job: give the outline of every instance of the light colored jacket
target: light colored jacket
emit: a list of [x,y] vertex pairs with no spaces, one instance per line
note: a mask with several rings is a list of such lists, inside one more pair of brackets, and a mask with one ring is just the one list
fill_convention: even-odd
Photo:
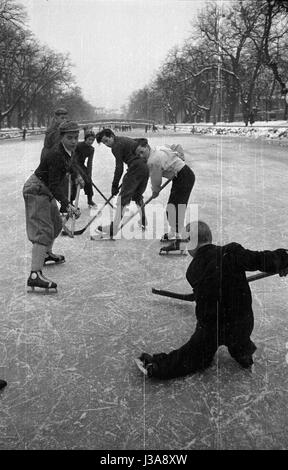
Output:
[[149,168],[150,175],[153,194],[154,193],[158,194],[160,191],[162,181],[162,177],[169,179],[173,179],[185,165],[183,148],[181,148],[182,152],[181,153],[176,150],[172,150],[170,146],[166,145],[162,145],[151,149],[147,164]]

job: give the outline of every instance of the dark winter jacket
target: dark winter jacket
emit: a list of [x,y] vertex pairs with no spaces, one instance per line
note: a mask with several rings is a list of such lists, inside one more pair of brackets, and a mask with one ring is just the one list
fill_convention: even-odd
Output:
[[72,163],[72,159],[68,153],[66,152],[62,143],[59,144],[59,145],[51,149],[46,156],[40,163],[34,173],[48,188],[52,194],[61,204],[64,210],[69,203],[65,189],[66,187],[64,183],[66,174],[69,172],[74,180],[78,175],[78,171]]
[[286,249],[279,249],[272,251],[251,251],[243,248],[240,244],[235,243],[231,243],[222,247],[211,244],[200,247],[188,268],[186,275],[188,281],[192,287],[195,295],[196,305],[196,316],[200,325],[205,326],[225,326],[253,319],[251,290],[246,278],[246,271],[261,271],[271,273],[275,273],[288,266],[288,255]]
[[48,151],[52,149],[53,147],[58,145],[60,143],[61,137],[59,130],[60,123],[56,122],[52,122],[51,126],[46,130],[43,148],[41,152],[40,162],[47,155]]
[[114,156],[115,156],[116,162],[115,170],[112,185],[112,190],[118,188],[121,177],[123,173],[124,163],[125,163],[129,166],[132,162],[140,158],[135,155],[135,151],[138,145],[138,139],[134,139],[127,137],[121,137],[115,136],[113,144],[111,149]]

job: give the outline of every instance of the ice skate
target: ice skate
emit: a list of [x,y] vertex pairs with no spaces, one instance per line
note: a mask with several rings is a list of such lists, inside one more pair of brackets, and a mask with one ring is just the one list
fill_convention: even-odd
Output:
[[171,232],[166,233],[161,237],[160,242],[163,243],[172,242],[176,241],[176,236],[175,232],[169,231]]
[[5,388],[3,387],[7,386],[7,382],[4,380],[0,379],[0,389]]
[[45,277],[42,273],[42,271],[32,271],[27,281],[27,286],[31,288],[31,289],[26,291],[29,293],[40,293],[45,294],[56,293],[57,291],[57,284],[50,280]]
[[47,253],[47,255],[44,261],[44,265],[57,264],[61,264],[65,262],[65,257],[62,255],[55,254],[51,252],[49,253]]
[[105,240],[111,241],[115,241],[113,237],[113,222],[111,222],[110,226],[102,227],[104,226],[98,226],[95,231],[95,236],[91,236],[90,239],[90,240],[99,241],[107,241]]
[[159,255],[170,255],[187,256],[188,254],[185,241],[180,239],[176,239],[175,241],[168,245],[160,249]]
[[89,208],[97,209],[97,204],[91,199],[93,198],[88,198],[87,203]]

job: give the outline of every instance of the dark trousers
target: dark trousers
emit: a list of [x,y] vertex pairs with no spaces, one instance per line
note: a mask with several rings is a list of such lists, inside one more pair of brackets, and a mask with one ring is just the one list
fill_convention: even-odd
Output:
[[123,178],[122,185],[120,193],[121,201],[121,206],[123,207],[129,204],[133,200],[137,205],[141,206],[143,199],[143,194],[146,189],[149,177],[149,169],[146,162],[140,158],[134,160],[129,166],[127,171]]
[[132,199],[141,210],[141,224],[145,227],[147,223],[143,198],[143,194],[145,191],[148,183],[149,177],[149,169],[146,162],[140,158],[134,160],[129,166],[127,171],[123,178],[122,186],[117,204],[121,204],[121,219],[123,216],[124,208],[130,203]]
[[[88,199],[92,199],[93,193],[92,183],[90,182],[85,182],[84,191],[84,192],[87,196]],[[77,191],[77,186],[74,181],[73,183],[72,181],[71,192],[71,202],[73,202],[75,200]]]
[[173,177],[171,190],[167,205],[166,212],[168,222],[171,228],[175,230],[177,233],[182,230],[183,230],[184,226],[185,214],[189,198],[195,182],[195,177],[194,173],[189,166],[185,165],[180,171],[174,179]]
[[210,365],[219,346],[226,345],[232,357],[240,362],[242,356],[246,354],[251,355],[255,352],[256,347],[250,338],[253,328],[253,318],[245,322],[238,323],[229,328],[225,327],[221,327],[217,329],[217,325],[212,325],[204,327],[197,323],[195,331],[188,341],[188,342],[178,349],[174,350],[167,354],[163,353],[153,355],[153,360],[158,366],[153,372],[153,376],[163,379],[169,379],[187,375],[205,369]]

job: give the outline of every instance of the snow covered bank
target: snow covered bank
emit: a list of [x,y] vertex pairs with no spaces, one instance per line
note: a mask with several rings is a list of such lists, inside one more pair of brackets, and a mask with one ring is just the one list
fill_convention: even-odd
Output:
[[[261,121],[257,121],[253,125],[245,126],[242,122],[228,123],[218,123],[216,126],[211,123],[203,123],[199,124],[189,123],[178,123],[174,125],[166,125],[166,130],[162,130],[162,126],[158,125],[158,132],[153,133],[149,130],[148,135],[155,135],[159,133],[164,135],[177,133],[178,134],[199,134],[215,136],[217,135],[228,136],[242,136],[256,139],[261,138],[267,140],[272,140],[278,142],[288,143],[288,121],[270,121],[269,123]],[[10,130],[9,128],[0,130],[0,140],[9,139],[22,138],[23,130],[15,128]],[[45,134],[46,128],[41,128],[27,129],[26,138],[32,135]],[[134,133],[144,130],[135,128],[131,131]],[[126,134],[121,132],[119,135]],[[127,135],[131,134],[129,131]]]
[[229,124],[225,123],[220,123],[216,125],[210,124],[202,124],[184,123],[186,124],[177,123],[175,127],[171,125],[167,126],[167,130],[179,133],[185,133],[209,135],[215,136],[218,135],[228,136],[233,135],[248,137],[255,138],[253,139],[263,138],[269,140],[281,141],[282,139],[288,143],[288,125],[287,121],[274,121],[272,122],[257,122],[251,126],[252,125],[246,126],[241,123],[233,123]]
[[[0,140],[5,139],[23,138],[22,137],[23,133],[23,129],[15,128],[5,128],[0,130]],[[27,129],[26,138],[30,135],[35,135],[44,134],[46,129],[45,127],[41,128]]]

